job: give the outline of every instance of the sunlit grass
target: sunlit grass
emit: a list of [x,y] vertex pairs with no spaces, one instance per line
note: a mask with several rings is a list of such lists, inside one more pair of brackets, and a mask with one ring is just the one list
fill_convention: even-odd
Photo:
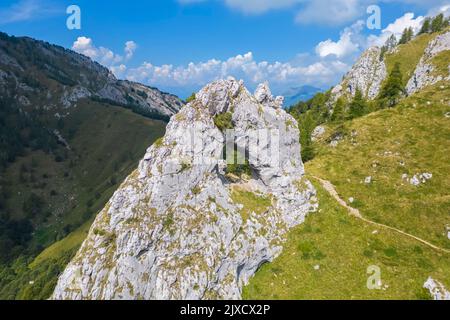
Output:
[[[306,164],[306,172],[312,176],[317,176],[331,181],[343,199],[354,198],[353,206],[359,209],[364,217],[403,230],[443,248],[450,248],[446,230],[450,223],[449,211],[450,207],[450,165],[448,158],[450,151],[450,119],[444,115],[450,111],[450,89],[448,83],[441,83],[405,100],[396,108],[379,111],[350,122],[339,128],[346,136],[335,149],[329,145],[329,138],[337,128],[328,125],[326,135],[316,143],[317,157]],[[320,205],[320,211],[309,216],[304,224],[291,231],[280,257],[262,267],[244,290],[243,296],[247,299],[425,299],[429,296],[422,286],[430,275],[450,287],[450,255],[440,252],[395,232],[375,227],[352,217],[316,183]],[[367,269],[371,265],[380,266],[383,290],[368,290],[366,284],[368,276]],[[401,178],[403,174],[412,175],[429,171],[434,177],[424,184],[416,187]],[[373,177],[370,185],[363,182],[367,176]]]
[[[244,299],[429,299],[429,294],[422,288],[429,275],[448,283],[450,272],[450,256],[443,254],[410,239],[389,231],[371,226],[356,218],[349,216],[347,212],[316,183],[320,203],[320,211],[309,216],[303,224],[291,231],[282,253],[274,262],[264,265],[250,282],[243,292]],[[374,265],[381,269],[382,288],[378,290],[367,289],[368,267]]]

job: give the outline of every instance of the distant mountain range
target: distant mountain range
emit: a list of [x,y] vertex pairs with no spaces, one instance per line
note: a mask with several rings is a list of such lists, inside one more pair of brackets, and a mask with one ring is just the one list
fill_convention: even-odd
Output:
[[308,85],[304,85],[306,86],[295,87],[288,90],[284,95],[285,99],[284,104],[284,108],[289,107],[301,101],[306,101],[310,99],[316,94],[319,92],[323,91],[322,89],[312,86]]

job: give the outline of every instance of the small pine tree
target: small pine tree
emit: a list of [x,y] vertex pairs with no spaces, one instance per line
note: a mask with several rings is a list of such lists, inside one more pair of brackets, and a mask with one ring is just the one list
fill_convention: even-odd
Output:
[[448,19],[444,19],[442,27],[442,31],[443,30],[450,26],[450,17],[446,18]]
[[391,50],[396,47],[398,43],[397,44],[397,39],[395,35],[393,33],[388,39],[385,44],[385,46],[389,49],[387,50]]
[[301,153],[302,159],[303,162],[307,162],[311,160],[315,157],[315,152],[314,147],[311,140],[307,140],[306,144],[302,145]]
[[387,40],[384,45],[381,49],[380,60],[381,61],[383,60],[386,53],[394,49],[397,45],[398,44],[396,36],[393,33]]
[[409,29],[408,27],[407,34],[407,38],[408,42],[412,40],[414,36],[414,32],[411,26]]
[[366,114],[368,109],[367,104],[365,100],[361,91],[361,90],[357,89],[354,98],[350,104],[349,107],[349,119],[353,119],[359,117],[360,117]]
[[301,151],[302,161],[306,162],[313,159],[315,154],[314,149],[312,142],[311,136],[314,129],[317,125],[317,123],[311,113],[312,112],[307,112],[305,116],[302,120],[300,124],[300,135]]
[[391,107],[398,103],[399,98],[404,94],[403,78],[400,67],[400,63],[396,63],[380,93],[380,98],[386,102],[387,106]]
[[336,102],[333,112],[331,116],[331,121],[338,122],[344,120],[345,116],[345,102],[343,98],[341,96]]
[[434,18],[431,24],[431,30],[434,34],[434,32],[439,32],[444,29],[446,24],[446,20],[443,13],[440,14]]
[[430,33],[431,29],[431,18],[426,18],[419,33],[420,34]]
[[404,30],[400,39],[399,42],[400,45],[408,43],[407,42],[407,29],[404,29]]
[[414,33],[412,28],[411,27],[409,28],[405,28],[402,34],[401,38],[399,42],[399,44],[405,44],[412,40]]
[[385,55],[388,51],[387,47],[386,46],[382,46],[381,49],[379,60],[382,61],[384,60]]

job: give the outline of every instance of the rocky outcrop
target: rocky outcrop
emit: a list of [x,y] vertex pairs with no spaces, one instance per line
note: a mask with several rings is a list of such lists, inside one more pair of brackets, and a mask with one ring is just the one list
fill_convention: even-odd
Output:
[[79,100],[89,98],[93,95],[92,94],[89,90],[82,86],[75,86],[74,88],[63,90],[62,96],[60,100],[61,104],[64,108],[69,108],[76,104]]
[[385,63],[381,57],[381,49],[377,47],[372,47],[365,51],[352,68],[344,77],[341,83],[332,89],[330,104],[334,104],[341,96],[354,96],[358,88],[362,92],[364,96],[370,100],[375,99],[379,94],[383,82],[387,76],[387,71]]
[[409,178],[408,174],[403,174],[401,179],[409,183],[414,186],[418,186],[426,183],[433,178],[433,174],[429,173],[420,173],[416,174],[410,178]]
[[127,81],[118,81],[116,85],[124,92],[124,96],[129,100],[146,110],[152,111],[158,113],[168,116],[171,116],[175,114],[182,108],[184,104],[177,96],[163,92],[155,88],[149,87],[135,82]]
[[424,287],[425,288],[429,290],[430,294],[434,300],[450,300],[450,292],[446,290],[446,289],[443,284],[429,277],[427,281],[425,282]]
[[320,125],[315,128],[311,134],[311,139],[312,141],[316,141],[320,139],[326,133],[326,129],[325,127]]
[[[282,99],[273,97],[266,84],[259,86],[253,97],[240,82],[230,79],[215,82],[205,87],[196,95],[196,99],[183,108],[169,123],[165,137],[150,147],[135,173],[129,176],[96,219],[87,238],[73,260],[60,277],[52,299],[240,299],[242,288],[261,265],[272,260],[280,254],[287,232],[293,227],[303,222],[307,213],[316,209],[315,189],[304,177],[304,168],[300,156],[299,133],[295,119],[281,108]],[[227,164],[223,159],[224,145],[230,145],[230,132],[235,132],[231,143],[247,154],[252,177],[232,182],[227,175]],[[228,118],[227,127],[234,131],[224,131],[224,126],[219,124],[221,118]]]
[[144,112],[158,114],[169,117],[178,112],[184,104],[179,98],[174,95],[162,92],[160,90],[137,83],[129,81],[117,80],[114,77],[113,80],[107,81],[101,89],[92,93],[95,98],[103,100],[107,102],[114,103],[126,106],[137,108]]
[[434,84],[440,81],[445,80],[450,81],[450,63],[448,63],[447,69],[444,75],[438,73],[432,60],[444,51],[450,50],[450,31],[440,35],[439,35],[433,40],[429,44],[425,51],[425,52],[415,70],[414,74],[408,82],[406,89],[408,96],[426,87]]

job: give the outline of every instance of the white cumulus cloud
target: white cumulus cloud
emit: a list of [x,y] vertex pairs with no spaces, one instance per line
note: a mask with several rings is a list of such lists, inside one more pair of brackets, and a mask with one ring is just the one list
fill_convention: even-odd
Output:
[[109,68],[114,75],[118,78],[122,78],[124,77],[127,70],[127,66],[123,64],[121,64],[117,66],[113,66],[109,67]]
[[[130,67],[126,65],[127,61],[132,58],[137,47],[136,43],[132,41],[126,41],[122,54],[117,54],[108,48],[95,46],[92,39],[85,37],[78,38],[73,45],[73,49],[90,57],[108,67],[117,77],[139,82],[156,87],[182,95],[196,91],[209,82],[231,76],[245,81],[250,88],[264,81],[269,81],[275,93],[283,93],[289,88],[301,85],[311,85],[323,88],[331,87],[340,81],[343,74],[348,71],[362,51],[372,45],[383,45],[387,38],[392,34],[399,37],[405,28],[411,27],[417,32],[423,23],[424,17],[415,17],[413,13],[407,13],[390,24],[377,35],[365,36],[365,20],[359,20],[342,30],[338,39],[327,39],[318,43],[315,47],[314,53],[302,53],[288,62],[257,60],[252,52],[237,55],[224,59],[211,58],[205,61],[192,62],[180,65],[166,64],[156,65],[150,62],[145,62],[136,67]],[[449,7],[439,7],[438,11],[445,12]],[[289,5],[287,0],[283,5]],[[191,2],[196,0],[182,0]],[[248,5],[255,4],[250,1]],[[265,5],[270,5],[268,0]]]
[[360,34],[364,26],[364,21],[360,20],[355,23],[351,27],[345,28],[341,35],[339,40],[335,42],[330,39],[320,42],[316,47],[316,52],[320,57],[324,57],[334,55],[339,58],[346,57],[355,53],[359,51],[361,46],[360,44],[361,40]]
[[450,3],[449,5],[448,3],[441,6],[435,7],[429,10],[427,16],[435,16],[441,13],[445,14],[444,15],[444,16],[449,17],[450,15]]
[[250,87],[255,87],[258,83],[268,80],[276,92],[284,90],[288,87],[301,84],[313,84],[319,86],[327,85],[338,79],[350,67],[345,63],[338,60],[317,61],[310,64],[303,65],[291,62],[279,62],[257,61],[251,51],[247,53],[234,56],[225,60],[211,59],[207,61],[196,63],[192,62],[184,66],[163,65],[159,66],[146,62],[137,68],[127,70],[126,77],[130,80],[146,83],[147,84],[164,88],[183,88],[188,87],[197,89],[210,82],[218,79],[222,79],[232,76],[239,79],[243,79]]
[[136,49],[137,49],[137,44],[133,41],[127,41],[125,44],[125,48],[124,50],[126,54],[125,58],[128,60],[132,58]]
[[77,52],[87,56],[96,61],[110,68],[111,70],[124,72],[124,67],[127,68],[122,63],[129,60],[133,57],[134,53],[137,48],[137,44],[133,41],[126,41],[124,48],[124,55],[116,54],[112,50],[102,46],[98,47],[95,46],[93,40],[90,38],[82,36],[83,37],[78,37],[76,41],[72,44],[72,49]]

